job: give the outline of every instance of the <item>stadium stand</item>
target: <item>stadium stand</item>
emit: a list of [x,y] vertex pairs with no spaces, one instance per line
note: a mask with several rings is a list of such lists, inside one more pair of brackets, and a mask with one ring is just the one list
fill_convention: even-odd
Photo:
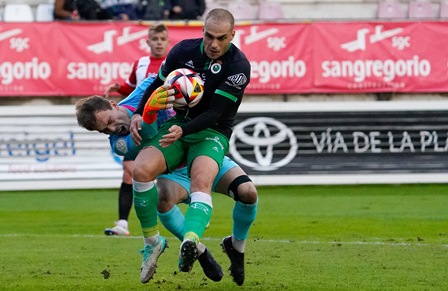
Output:
[[429,1],[417,0],[411,0],[409,4],[409,12],[408,14],[409,18],[435,18],[436,16],[435,10],[433,9],[432,5]]
[[440,1],[439,16],[441,18],[448,18],[448,0],[442,0]]
[[35,18],[32,9],[30,5],[23,3],[16,4],[8,3],[7,5],[6,3],[4,10],[3,21],[8,22],[33,22]]
[[405,10],[400,2],[393,0],[384,0],[379,2],[378,7],[378,18],[383,19],[396,19],[405,18],[406,14]]
[[257,19],[258,13],[258,7],[250,3],[246,2],[238,2],[234,1],[236,2],[230,2],[227,7],[230,12],[234,15],[236,21],[237,20],[252,20]]
[[207,2],[206,3],[206,8],[204,12],[200,18],[200,20],[203,20],[209,11],[216,8],[227,8],[227,5],[216,1],[210,2],[211,1]]
[[259,8],[258,19],[263,20],[271,20],[282,19],[284,18],[284,14],[283,9],[281,3],[278,2],[260,1]]
[[49,21],[53,21],[54,19],[54,4],[46,3],[41,3],[40,5],[39,3],[36,9],[36,21],[40,21],[42,22]]
[[[266,19],[271,20],[279,19],[279,15],[283,14],[282,19],[297,20],[316,20],[339,19],[343,20],[356,19],[398,19],[410,17],[408,8],[411,2],[420,2],[423,9],[429,2],[432,7],[435,18],[443,17],[448,14],[444,12],[447,0],[340,0],[248,0],[244,1],[238,0],[206,0],[206,7],[207,11],[215,7],[220,7],[234,9],[233,7],[245,7],[252,6],[246,10],[235,11],[237,18],[240,20]],[[37,7],[41,4],[54,4],[54,0],[0,0],[0,19],[4,18],[4,13],[1,13],[7,4],[28,4],[32,9],[35,20],[37,17]],[[263,13],[264,6],[267,1],[270,6],[270,12],[266,17]],[[282,12],[278,12],[276,7],[281,7]]]

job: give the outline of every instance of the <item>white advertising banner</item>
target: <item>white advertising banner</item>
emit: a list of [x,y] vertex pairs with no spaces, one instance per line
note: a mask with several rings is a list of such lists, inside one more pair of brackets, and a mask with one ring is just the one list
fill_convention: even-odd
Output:
[[111,153],[107,136],[96,132],[90,132],[78,126],[75,115],[74,106],[5,106],[0,108],[0,190],[70,189],[87,188],[116,188],[120,185],[122,173],[121,159]]

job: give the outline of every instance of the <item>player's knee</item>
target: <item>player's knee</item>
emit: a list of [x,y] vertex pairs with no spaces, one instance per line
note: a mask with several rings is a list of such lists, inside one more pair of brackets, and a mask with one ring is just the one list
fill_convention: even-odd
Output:
[[132,176],[135,181],[144,182],[149,182],[155,180],[156,177],[152,171],[146,167],[134,167],[133,171],[132,172]]
[[159,196],[159,198],[157,208],[158,212],[163,213],[167,212],[173,208],[175,204],[175,202],[168,196]]
[[168,182],[164,179],[158,181],[157,186],[159,200],[158,201],[158,211],[163,213],[168,211],[172,209],[174,205],[180,203],[188,197],[188,193],[182,188],[183,191],[181,191],[175,187],[173,187],[172,182]]
[[238,195],[241,202],[247,204],[252,204],[256,202],[258,197],[258,194],[255,185],[251,182],[247,182],[242,184],[238,187]]
[[196,178],[198,179],[191,179],[190,186],[191,191],[194,192],[198,191],[203,192],[209,192],[212,187],[213,180],[208,180],[200,178]]
[[253,183],[247,175],[243,175],[234,179],[229,186],[228,193],[235,201],[239,201],[245,204],[252,204],[257,201],[258,195],[255,185]]

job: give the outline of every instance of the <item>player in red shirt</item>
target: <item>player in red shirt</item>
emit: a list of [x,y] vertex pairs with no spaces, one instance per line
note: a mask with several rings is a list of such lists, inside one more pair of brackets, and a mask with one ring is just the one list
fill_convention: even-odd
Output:
[[164,24],[156,24],[156,25],[149,27],[147,43],[151,51],[151,56],[144,56],[137,60],[133,64],[132,71],[127,80],[120,84],[116,83],[109,85],[104,95],[107,97],[113,92],[117,92],[124,96],[128,96],[136,87],[139,84],[146,78],[151,76],[155,77],[159,70],[161,64],[165,60],[169,45],[168,30]]

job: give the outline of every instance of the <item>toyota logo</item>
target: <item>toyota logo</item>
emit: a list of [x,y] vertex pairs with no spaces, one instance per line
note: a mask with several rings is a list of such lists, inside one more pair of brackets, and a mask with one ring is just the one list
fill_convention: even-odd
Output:
[[[290,129],[284,124],[272,118],[264,117],[259,117],[255,118],[250,118],[236,125],[233,130],[233,133],[230,140],[230,153],[235,160],[242,165],[248,166],[255,170],[262,171],[273,171],[289,163],[296,156],[298,147],[297,140],[292,130]],[[236,140],[238,140],[242,143],[248,145],[253,146],[255,161],[251,161],[241,155],[238,151],[236,145]],[[273,161],[275,146],[288,141],[289,145],[289,150],[285,157],[273,163]],[[246,132],[252,132],[251,136]]]

